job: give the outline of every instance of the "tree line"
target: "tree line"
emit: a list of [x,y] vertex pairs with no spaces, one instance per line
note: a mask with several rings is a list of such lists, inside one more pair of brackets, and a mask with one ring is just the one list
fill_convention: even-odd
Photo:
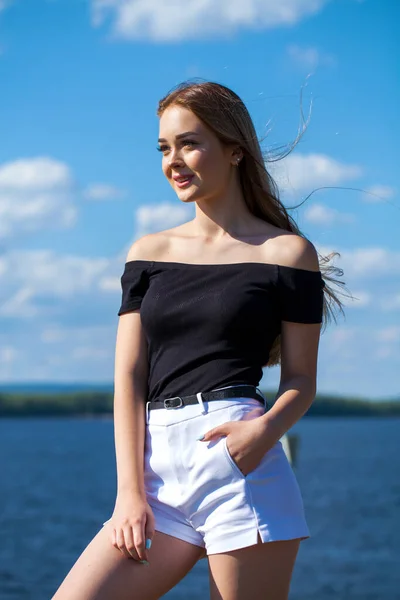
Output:
[[[98,391],[82,391],[54,394],[0,393],[0,417],[35,416],[49,416],[53,417],[72,416],[87,416],[108,415],[113,416],[113,393]],[[393,400],[379,401],[349,397],[318,394],[305,416],[309,417],[328,416],[384,416],[400,416],[400,398],[394,398]],[[276,393],[264,391],[270,406],[273,402]]]

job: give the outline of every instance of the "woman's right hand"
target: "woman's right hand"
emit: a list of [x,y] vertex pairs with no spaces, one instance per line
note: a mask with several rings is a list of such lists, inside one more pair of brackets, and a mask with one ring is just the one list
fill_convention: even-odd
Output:
[[148,551],[146,548],[146,540],[152,540],[154,535],[155,520],[151,507],[143,496],[134,494],[127,494],[117,497],[112,517],[103,525],[108,528],[112,545],[118,549],[128,558],[132,558],[139,561],[148,561]]

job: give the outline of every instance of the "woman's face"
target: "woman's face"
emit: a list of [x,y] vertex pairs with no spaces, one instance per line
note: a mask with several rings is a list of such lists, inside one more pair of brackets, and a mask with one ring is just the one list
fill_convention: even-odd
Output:
[[[166,109],[160,118],[159,137],[159,148],[162,153],[162,167],[164,174],[180,199],[186,202],[213,198],[223,194],[228,187],[229,179],[235,160],[231,148],[222,145],[216,136],[194,113],[183,107],[172,105]],[[180,184],[179,180],[185,177],[189,179]]]

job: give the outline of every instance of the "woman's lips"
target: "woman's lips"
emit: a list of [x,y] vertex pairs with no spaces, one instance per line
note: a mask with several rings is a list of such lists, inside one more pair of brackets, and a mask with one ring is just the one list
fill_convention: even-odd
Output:
[[180,188],[183,188],[189,186],[194,176],[191,176],[186,179],[181,181],[175,180],[175,184]]

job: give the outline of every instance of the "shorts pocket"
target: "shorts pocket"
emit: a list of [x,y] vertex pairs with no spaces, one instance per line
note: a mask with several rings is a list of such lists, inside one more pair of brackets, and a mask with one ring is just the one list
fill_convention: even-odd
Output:
[[224,455],[228,463],[235,474],[243,479],[251,478],[257,474],[263,475],[265,468],[269,470],[271,462],[281,453],[285,456],[280,441],[277,442],[269,451],[265,453],[261,460],[256,467],[246,474],[243,473],[231,455],[227,445],[227,436],[224,436],[221,441]]
[[[247,398],[239,402],[231,404],[228,409],[228,418],[225,420],[234,421],[251,420],[261,416],[264,412],[264,408],[256,399],[248,399]],[[231,455],[227,445],[227,435],[222,440],[223,453],[225,456],[229,465],[236,475],[243,479],[245,479],[253,473],[259,466],[259,465],[248,473],[244,474],[239,467]]]
[[222,445],[224,453],[225,457],[226,456],[227,460],[231,467],[239,477],[244,478],[246,477],[232,457],[227,446],[227,436],[226,436],[222,438]]

